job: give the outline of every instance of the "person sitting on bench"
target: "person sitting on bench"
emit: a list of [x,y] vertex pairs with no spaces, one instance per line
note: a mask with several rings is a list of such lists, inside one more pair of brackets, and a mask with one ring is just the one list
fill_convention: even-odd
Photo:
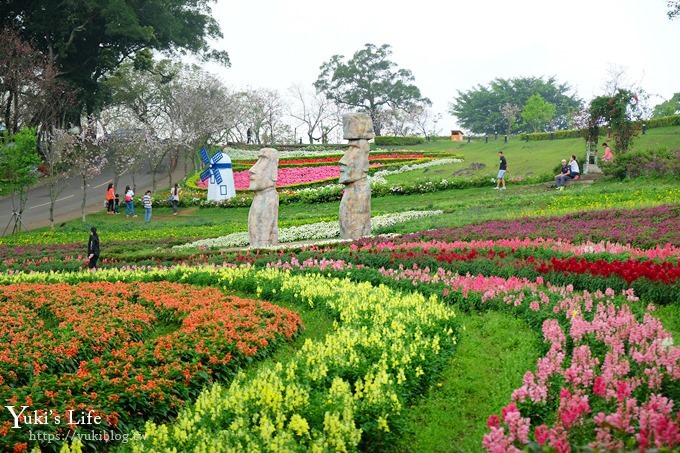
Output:
[[562,180],[562,184],[557,188],[562,191],[567,180],[578,180],[580,175],[580,169],[575,155],[571,155],[571,157],[568,164],[569,168],[569,172],[565,175],[560,177]]

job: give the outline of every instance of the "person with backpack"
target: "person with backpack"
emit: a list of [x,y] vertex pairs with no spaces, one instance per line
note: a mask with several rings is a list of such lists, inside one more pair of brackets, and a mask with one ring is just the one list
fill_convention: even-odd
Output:
[[125,189],[125,194],[126,214],[126,218],[130,216],[134,218],[138,216],[135,214],[134,205],[134,192],[128,184]]

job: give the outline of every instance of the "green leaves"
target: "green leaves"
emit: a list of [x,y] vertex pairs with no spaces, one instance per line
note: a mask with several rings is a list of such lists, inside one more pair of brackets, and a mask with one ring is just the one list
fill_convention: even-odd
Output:
[[0,145],[0,195],[5,195],[22,192],[29,186],[35,183],[38,179],[36,168],[41,162],[36,150],[36,137],[34,129],[27,128],[23,128],[20,132],[11,136],[6,132],[2,138]]
[[364,49],[355,52],[352,58],[345,63],[343,55],[335,55],[321,66],[321,72],[314,85],[317,91],[322,93],[330,99],[338,103],[364,111],[370,114],[373,122],[376,135],[380,135],[381,127],[379,119],[379,113],[386,108],[406,109],[418,103],[430,105],[429,99],[421,97],[420,89],[413,84],[414,78],[410,70],[404,69],[397,69],[397,65],[388,59],[392,55],[391,47],[387,44],[377,47],[372,44],[366,44]]

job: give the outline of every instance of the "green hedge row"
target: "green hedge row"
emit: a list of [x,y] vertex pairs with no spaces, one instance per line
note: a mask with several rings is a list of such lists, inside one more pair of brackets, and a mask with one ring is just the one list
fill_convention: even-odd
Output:
[[424,137],[414,136],[375,136],[375,146],[408,146],[417,145],[425,143],[426,139]]

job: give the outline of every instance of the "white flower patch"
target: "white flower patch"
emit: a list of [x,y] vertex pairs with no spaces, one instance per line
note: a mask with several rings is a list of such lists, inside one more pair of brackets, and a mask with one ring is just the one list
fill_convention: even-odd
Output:
[[439,159],[421,163],[400,166],[398,169],[390,169],[380,170],[376,172],[371,176],[369,176],[369,180],[373,183],[373,180],[383,181],[386,176],[394,175],[404,173],[410,171],[441,165],[453,163],[462,163],[463,159],[450,158],[446,159]]
[[[340,233],[338,221],[331,222],[327,221],[279,229],[279,243],[287,243],[310,240],[336,239],[340,242]],[[174,249],[213,248],[222,248],[245,247],[249,246],[249,236],[247,232],[239,232],[215,238],[205,239],[172,247]],[[371,218],[371,225],[374,230],[413,220],[431,216],[440,215],[444,212],[438,209],[433,211],[409,211],[378,216]]]

